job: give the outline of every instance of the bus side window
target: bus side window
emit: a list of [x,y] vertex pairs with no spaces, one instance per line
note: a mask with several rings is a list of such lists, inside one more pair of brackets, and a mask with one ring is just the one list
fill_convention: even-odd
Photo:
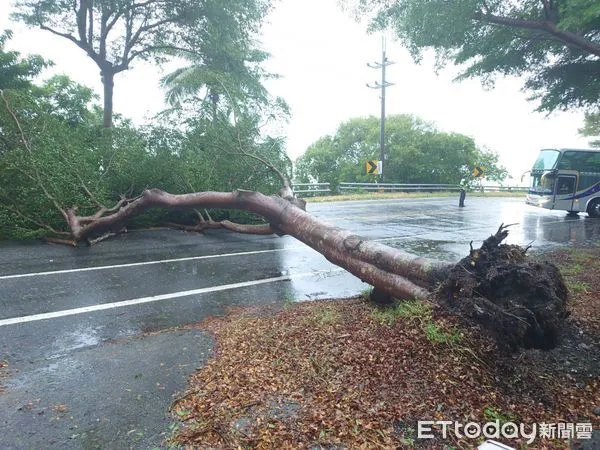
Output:
[[575,152],[569,151],[565,151],[567,152],[564,152],[561,159],[558,164],[557,168],[560,169],[564,169],[566,170],[573,169],[574,162],[573,160],[575,156]]
[[592,154],[589,159],[589,167],[583,170],[586,171],[600,173],[600,152],[594,154],[593,154]]

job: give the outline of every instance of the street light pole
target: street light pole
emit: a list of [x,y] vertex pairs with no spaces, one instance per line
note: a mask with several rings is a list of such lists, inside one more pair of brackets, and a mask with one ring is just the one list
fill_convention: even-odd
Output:
[[368,67],[376,69],[381,69],[381,83],[376,81],[374,85],[366,84],[369,88],[381,90],[381,102],[380,147],[380,158],[382,166],[382,170],[380,176],[380,182],[384,182],[383,166],[386,159],[385,146],[385,98],[386,88],[395,84],[386,81],[386,67],[395,63],[388,60],[386,56],[386,46],[385,37],[382,37],[382,56],[381,63],[377,62],[373,63],[367,63]]

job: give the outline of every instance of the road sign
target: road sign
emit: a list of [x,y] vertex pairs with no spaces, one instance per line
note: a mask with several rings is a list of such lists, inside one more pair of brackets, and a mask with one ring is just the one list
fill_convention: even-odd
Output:
[[472,172],[472,176],[476,178],[482,177],[484,173],[484,168],[480,166],[475,166]]
[[382,161],[375,160],[371,160],[366,162],[366,170],[367,174],[382,174],[383,170],[382,169]]

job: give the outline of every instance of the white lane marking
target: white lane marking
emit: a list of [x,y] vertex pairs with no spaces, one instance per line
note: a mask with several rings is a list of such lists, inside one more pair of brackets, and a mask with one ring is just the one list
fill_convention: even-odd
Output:
[[[303,244],[274,249],[221,254],[197,256],[169,259],[120,264],[116,265],[95,266],[80,268],[66,269],[51,271],[35,272],[18,274],[4,275],[0,276],[0,280],[14,279],[41,276],[58,275],[63,274],[101,270],[124,268],[179,262],[240,256],[245,256],[270,253],[281,252],[291,250],[307,250],[312,249],[308,246]],[[401,236],[403,237],[393,238],[372,239],[375,241],[381,241],[392,240],[410,236]]]
[[0,320],[0,326],[4,326],[57,318],[68,316],[136,305],[196,295],[265,284],[282,281],[289,281],[293,279],[325,274],[329,274],[343,271],[343,269],[333,269],[331,270],[316,271],[269,278],[216,286],[152,296],[116,302],[95,305],[59,311],[38,314],[4,319]]
[[0,276],[0,280],[52,275],[110,269],[132,267],[168,263],[207,259],[226,257],[252,255],[302,249],[306,247],[300,246],[294,246],[275,249],[251,251],[224,254],[208,255],[189,257],[170,259],[121,264],[115,265],[97,266],[81,268],[68,269],[30,273],[17,274]]

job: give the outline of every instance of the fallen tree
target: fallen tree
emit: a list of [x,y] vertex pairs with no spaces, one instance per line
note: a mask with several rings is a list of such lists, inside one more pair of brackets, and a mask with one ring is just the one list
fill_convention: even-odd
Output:
[[257,192],[238,190],[231,192],[203,192],[175,195],[156,189],[145,190],[141,195],[131,199],[122,199],[113,208],[101,208],[93,215],[79,216],[76,208],[61,210],[69,229],[65,237],[72,242],[87,240],[95,242],[120,230],[128,220],[150,208],[219,208],[243,210],[263,217],[267,223],[263,225],[244,225],[226,221],[216,221],[199,214],[200,222],[191,229],[198,232],[208,228],[221,228],[244,233],[291,235],[322,254],[330,261],[375,287],[376,291],[398,298],[433,299],[450,310],[479,325],[503,345],[543,348],[553,347],[566,312],[567,291],[560,274],[553,264],[526,262],[526,249],[517,246],[501,244],[508,234],[507,226],[502,226],[477,249],[471,249],[469,255],[455,265],[444,264],[437,261],[416,256],[363,238],[344,229],[323,222],[306,213],[304,200],[295,197],[289,183],[284,180],[284,186],[278,195],[267,196]]

